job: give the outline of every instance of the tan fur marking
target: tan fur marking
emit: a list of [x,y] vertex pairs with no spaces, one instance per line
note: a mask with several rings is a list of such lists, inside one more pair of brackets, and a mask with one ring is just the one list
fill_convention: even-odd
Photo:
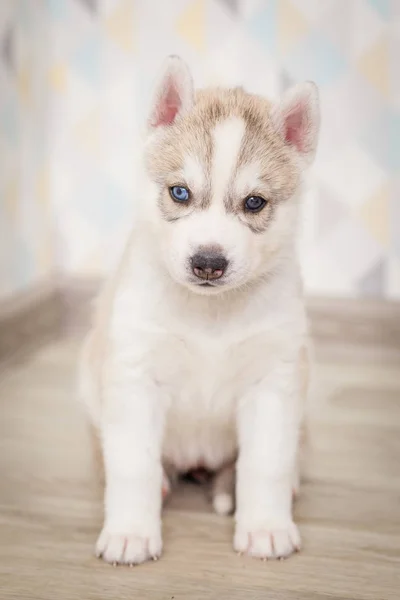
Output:
[[224,201],[227,210],[239,215],[242,221],[256,232],[264,231],[273,215],[274,204],[287,199],[292,196],[297,186],[299,177],[291,149],[287,147],[273,126],[270,117],[271,104],[264,98],[246,93],[242,88],[228,89],[215,88],[197,92],[195,106],[191,112],[177,119],[174,125],[165,128],[147,158],[147,166],[152,176],[164,189],[159,198],[160,207],[164,218],[171,221],[188,215],[194,210],[203,210],[209,206],[211,199],[211,190],[208,186],[200,192],[193,192],[188,205],[174,202],[171,198],[168,190],[169,186],[182,184],[190,188],[189,183],[183,180],[183,168],[186,155],[195,155],[204,171],[206,181],[210,181],[213,152],[212,134],[216,124],[231,117],[242,118],[246,124],[245,134],[238,160],[238,169],[256,160],[260,165],[259,179],[261,186],[251,192],[264,197],[268,192],[269,207],[257,214],[245,213],[243,209],[243,198],[236,196],[231,189]]

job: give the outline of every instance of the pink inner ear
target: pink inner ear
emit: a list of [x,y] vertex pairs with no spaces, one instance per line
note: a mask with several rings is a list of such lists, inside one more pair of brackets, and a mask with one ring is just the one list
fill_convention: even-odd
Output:
[[307,152],[307,131],[308,127],[307,122],[306,106],[302,103],[299,103],[294,106],[286,117],[284,122],[285,134],[285,140],[287,143],[295,146],[299,152]]
[[174,81],[171,78],[165,82],[165,87],[157,108],[153,124],[154,127],[169,125],[173,123],[181,107],[181,99],[178,90]]

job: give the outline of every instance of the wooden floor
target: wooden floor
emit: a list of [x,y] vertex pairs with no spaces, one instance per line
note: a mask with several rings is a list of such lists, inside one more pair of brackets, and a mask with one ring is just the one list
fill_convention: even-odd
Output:
[[[400,354],[395,347],[385,348],[385,339],[369,340],[368,345],[354,338],[332,346],[322,333],[317,349],[316,381],[310,404],[310,447],[306,457],[302,489],[295,511],[304,542],[304,551],[286,561],[266,563],[236,555],[232,550],[232,520],[211,514],[202,488],[187,485],[179,490],[165,511],[164,526],[164,554],[161,560],[134,568],[114,568],[93,557],[93,546],[102,521],[101,485],[95,472],[91,447],[79,407],[74,401],[74,371],[78,345],[76,336],[58,340],[24,359],[13,361],[1,370],[0,405],[0,599],[145,599],[184,600],[194,598],[259,600],[264,599],[313,600],[330,598],[383,600],[400,598]],[[344,327],[343,339],[349,336],[349,327]]]

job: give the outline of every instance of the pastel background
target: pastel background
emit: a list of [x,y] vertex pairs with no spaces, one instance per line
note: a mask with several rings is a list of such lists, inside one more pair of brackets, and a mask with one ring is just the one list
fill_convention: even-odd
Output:
[[61,273],[81,277],[104,275],[115,260],[135,212],[135,162],[138,151],[138,137],[145,114],[151,85],[165,55],[179,53],[190,65],[198,83],[244,84],[249,90],[274,95],[298,80],[313,79],[320,86],[323,121],[320,147],[304,212],[304,233],[300,249],[307,292],[320,295],[400,298],[400,24],[400,1],[394,0],[0,0],[0,297],[5,297]]

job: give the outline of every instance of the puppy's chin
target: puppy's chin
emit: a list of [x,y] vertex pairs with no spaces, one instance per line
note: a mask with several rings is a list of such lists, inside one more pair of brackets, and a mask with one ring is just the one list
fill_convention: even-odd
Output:
[[198,284],[189,282],[185,284],[187,288],[194,293],[205,296],[214,296],[220,294],[229,289],[232,289],[227,285],[221,284],[217,285],[209,284]]

